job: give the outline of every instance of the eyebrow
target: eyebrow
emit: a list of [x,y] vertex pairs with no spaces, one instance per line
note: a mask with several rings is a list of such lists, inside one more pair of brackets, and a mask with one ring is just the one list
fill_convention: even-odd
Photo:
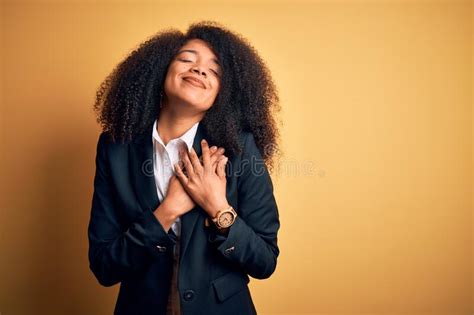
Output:
[[[184,52],[188,52],[193,53],[197,55],[199,53],[195,50],[189,49],[183,49],[185,50],[181,50],[176,54],[178,55]],[[221,65],[219,61],[215,58],[210,59],[215,63],[220,67],[221,67]]]

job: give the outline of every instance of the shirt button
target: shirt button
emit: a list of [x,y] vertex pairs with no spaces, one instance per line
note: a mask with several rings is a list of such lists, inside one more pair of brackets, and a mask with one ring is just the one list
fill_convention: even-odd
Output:
[[186,290],[183,295],[184,300],[189,301],[193,300],[195,295],[195,292],[192,290]]
[[166,248],[167,247],[158,245],[156,246],[159,252],[166,252]]

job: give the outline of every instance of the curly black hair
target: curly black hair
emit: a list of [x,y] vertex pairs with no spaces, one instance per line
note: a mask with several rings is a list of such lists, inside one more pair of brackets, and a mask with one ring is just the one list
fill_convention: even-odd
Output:
[[160,98],[167,72],[168,66],[180,48],[190,39],[200,39],[207,42],[220,61],[222,69],[221,86],[215,101],[201,121],[208,136],[208,142],[225,148],[227,157],[241,153],[241,147],[239,143],[239,135],[241,131],[251,132],[268,169],[272,172],[275,157],[279,154],[278,146],[279,134],[276,122],[273,114],[280,111],[279,97],[269,70],[253,46],[245,38],[214,21],[202,21],[191,24],[185,33],[173,28],[165,29],[152,36],[142,43],[117,65],[99,86],[93,108],[97,115],[97,122],[111,135],[113,140],[130,141],[137,135],[148,131],[160,113]]

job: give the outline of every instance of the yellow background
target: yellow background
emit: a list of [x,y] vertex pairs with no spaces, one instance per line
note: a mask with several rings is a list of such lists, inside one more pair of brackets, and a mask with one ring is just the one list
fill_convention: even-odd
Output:
[[289,1],[201,2],[75,1],[33,2],[15,1],[1,3],[1,134],[0,295],[0,314],[112,314],[119,286],[102,288],[88,269],[86,232],[90,209],[96,142],[100,131],[91,109],[98,83],[138,44],[164,27],[175,27],[184,31],[191,22],[212,18],[247,37],[266,61],[280,90],[283,151],[279,172],[273,175],[282,224],[279,236],[280,254],[277,270],[269,280],[251,280],[250,286],[259,314],[473,314],[472,205],[473,70],[472,65],[473,3],[456,1]]

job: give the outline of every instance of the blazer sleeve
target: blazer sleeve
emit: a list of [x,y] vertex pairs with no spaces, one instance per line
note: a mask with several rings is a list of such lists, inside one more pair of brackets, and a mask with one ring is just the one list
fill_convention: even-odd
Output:
[[208,241],[216,246],[217,250],[225,257],[245,270],[247,274],[257,279],[264,279],[270,277],[276,268],[279,251],[277,240],[277,234],[280,226],[278,209],[273,192],[273,186],[271,178],[256,144],[252,133],[248,133],[245,142],[238,176],[238,207],[236,211],[238,215],[235,222],[224,235],[217,233],[212,228],[209,234]]
[[108,135],[103,132],[100,136],[97,144],[96,169],[94,180],[94,189],[90,219],[88,227],[89,251],[88,250],[89,267],[101,285],[110,286],[117,284],[129,276],[143,269],[154,260],[162,258],[165,254],[171,250],[174,242],[156,218],[151,210],[147,209],[126,227],[119,215],[114,196],[114,191],[107,154]]

